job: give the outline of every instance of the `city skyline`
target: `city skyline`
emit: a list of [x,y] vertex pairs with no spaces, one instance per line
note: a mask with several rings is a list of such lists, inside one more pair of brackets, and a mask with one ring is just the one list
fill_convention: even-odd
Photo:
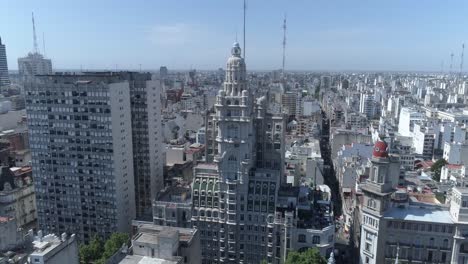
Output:
[[[46,39],[46,56],[53,60],[55,69],[140,69],[151,70],[165,64],[170,69],[186,69],[193,68],[205,70],[224,67],[225,52],[222,48],[232,44],[238,35],[238,41],[242,42],[242,1],[226,2],[204,1],[164,2],[144,3],[106,2],[93,3],[86,1],[65,4],[58,1],[46,7],[31,1],[10,2],[8,8],[0,10],[0,35],[6,46],[9,70],[18,70],[17,59],[24,56],[33,49],[31,18],[31,11],[35,12],[37,33],[42,54],[42,32]],[[453,71],[459,73],[461,46],[468,35],[468,30],[462,27],[467,21],[463,13],[465,3],[442,3],[431,1],[422,6],[418,4],[399,1],[388,4],[368,2],[364,5],[359,6],[344,2],[328,3],[324,2],[312,3],[302,1],[289,4],[279,1],[266,1],[247,1],[247,44],[246,49],[250,70],[269,70],[281,68],[282,40],[282,20],[286,12],[288,21],[286,70],[317,70],[338,71],[342,70],[403,71],[440,71],[443,60],[445,73],[449,70],[450,54],[454,53]],[[16,27],[1,27],[12,24]],[[112,6],[112,12],[105,12]]]
[[85,263],[154,264],[391,264],[395,263],[468,264],[468,74],[464,60],[468,1],[367,1],[204,0],[154,1],[91,0],[38,2],[21,0],[2,5],[0,11],[0,263],[71,264]]

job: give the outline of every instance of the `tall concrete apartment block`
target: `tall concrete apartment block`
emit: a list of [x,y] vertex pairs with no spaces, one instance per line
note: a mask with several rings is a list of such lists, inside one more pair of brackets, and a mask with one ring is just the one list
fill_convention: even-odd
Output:
[[152,202],[156,197],[157,193],[163,188],[163,156],[161,124],[161,85],[159,80],[151,80],[151,74],[119,73],[126,79],[130,81],[130,94],[132,121],[132,132],[136,202],[137,218],[151,220],[152,218]]
[[88,241],[95,233],[105,237],[116,231],[125,232],[130,231],[131,221],[139,214],[145,211],[144,206],[151,212],[151,200],[160,187],[162,180],[162,165],[160,160],[159,135],[160,128],[159,95],[159,82],[150,80],[150,76],[133,73],[87,73],[82,75],[48,75],[40,76],[25,85],[27,110],[33,171],[35,182],[39,224],[40,228],[48,233],[75,233],[80,241]]
[[6,53],[6,49],[4,43],[3,45],[0,37],[0,87],[2,86],[9,85],[10,83],[8,72],[7,58]]

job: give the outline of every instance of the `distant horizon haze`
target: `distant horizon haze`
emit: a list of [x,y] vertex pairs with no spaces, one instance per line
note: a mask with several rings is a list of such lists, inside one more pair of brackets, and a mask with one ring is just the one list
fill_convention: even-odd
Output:
[[[26,55],[33,50],[31,11],[35,16],[39,51],[43,53],[43,32],[45,36],[46,57],[52,59],[54,69],[140,69],[158,69],[163,65],[171,69],[196,69],[205,70],[223,68],[233,42],[237,40],[242,44],[242,33],[243,1],[186,0],[174,1],[97,1],[85,0],[76,2],[19,0],[5,2],[0,10],[0,37],[6,46],[9,70],[18,69],[17,59]],[[450,54],[454,53],[453,73],[460,72],[461,45],[468,40],[468,17],[464,11],[468,9],[468,1],[402,1],[381,2],[366,0],[358,3],[350,1],[311,1],[247,0],[246,58],[248,70],[269,71],[281,68],[283,34],[282,30],[283,16],[287,15],[286,69],[290,71],[356,71],[439,72],[443,69],[447,73],[450,67]]]

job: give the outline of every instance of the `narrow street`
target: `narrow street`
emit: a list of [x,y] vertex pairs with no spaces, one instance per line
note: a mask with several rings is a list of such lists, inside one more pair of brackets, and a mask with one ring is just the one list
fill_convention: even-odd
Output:
[[342,224],[338,221],[342,214],[342,202],[340,192],[339,183],[336,177],[333,165],[333,161],[331,159],[330,132],[330,128],[329,121],[326,117],[324,112],[322,112],[322,136],[320,142],[320,148],[322,156],[324,160],[324,182],[330,187],[332,194],[333,207],[335,219],[337,226],[335,234],[335,252],[337,249],[339,253],[335,255],[336,263],[339,264],[352,264],[356,263],[355,251],[352,242],[350,245],[349,235],[345,234],[342,229]]
[[341,197],[339,191],[339,184],[334,172],[333,163],[331,159],[331,149],[329,141],[330,132],[328,120],[325,116],[325,113],[322,112],[322,136],[320,142],[320,149],[324,163],[324,183],[329,186],[332,192],[332,197],[334,213],[335,218],[341,217],[342,211],[342,206]]

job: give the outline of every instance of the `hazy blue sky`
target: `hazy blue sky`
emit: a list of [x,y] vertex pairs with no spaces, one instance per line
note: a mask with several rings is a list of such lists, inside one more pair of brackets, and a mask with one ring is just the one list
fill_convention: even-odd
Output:
[[[92,0],[67,1],[61,0],[34,1],[6,0],[0,3],[0,36],[7,47],[9,69],[17,69],[17,58],[25,55],[33,48],[32,39],[31,12],[35,13],[39,44],[42,51],[42,33],[45,32],[47,56],[52,59],[54,68],[63,68],[108,69],[137,69],[141,63],[144,69],[156,69],[165,64],[171,69],[215,69],[224,65],[237,31],[242,42],[242,0],[134,0],[130,1]],[[248,0],[247,21],[247,69],[276,69],[281,67],[282,45],[282,19],[286,11],[288,21],[286,69],[296,70],[440,70],[441,61],[445,60],[445,70],[449,68],[451,51],[455,53],[454,66],[459,70],[461,43],[468,40],[468,1],[414,0],[370,1],[265,0]]]

